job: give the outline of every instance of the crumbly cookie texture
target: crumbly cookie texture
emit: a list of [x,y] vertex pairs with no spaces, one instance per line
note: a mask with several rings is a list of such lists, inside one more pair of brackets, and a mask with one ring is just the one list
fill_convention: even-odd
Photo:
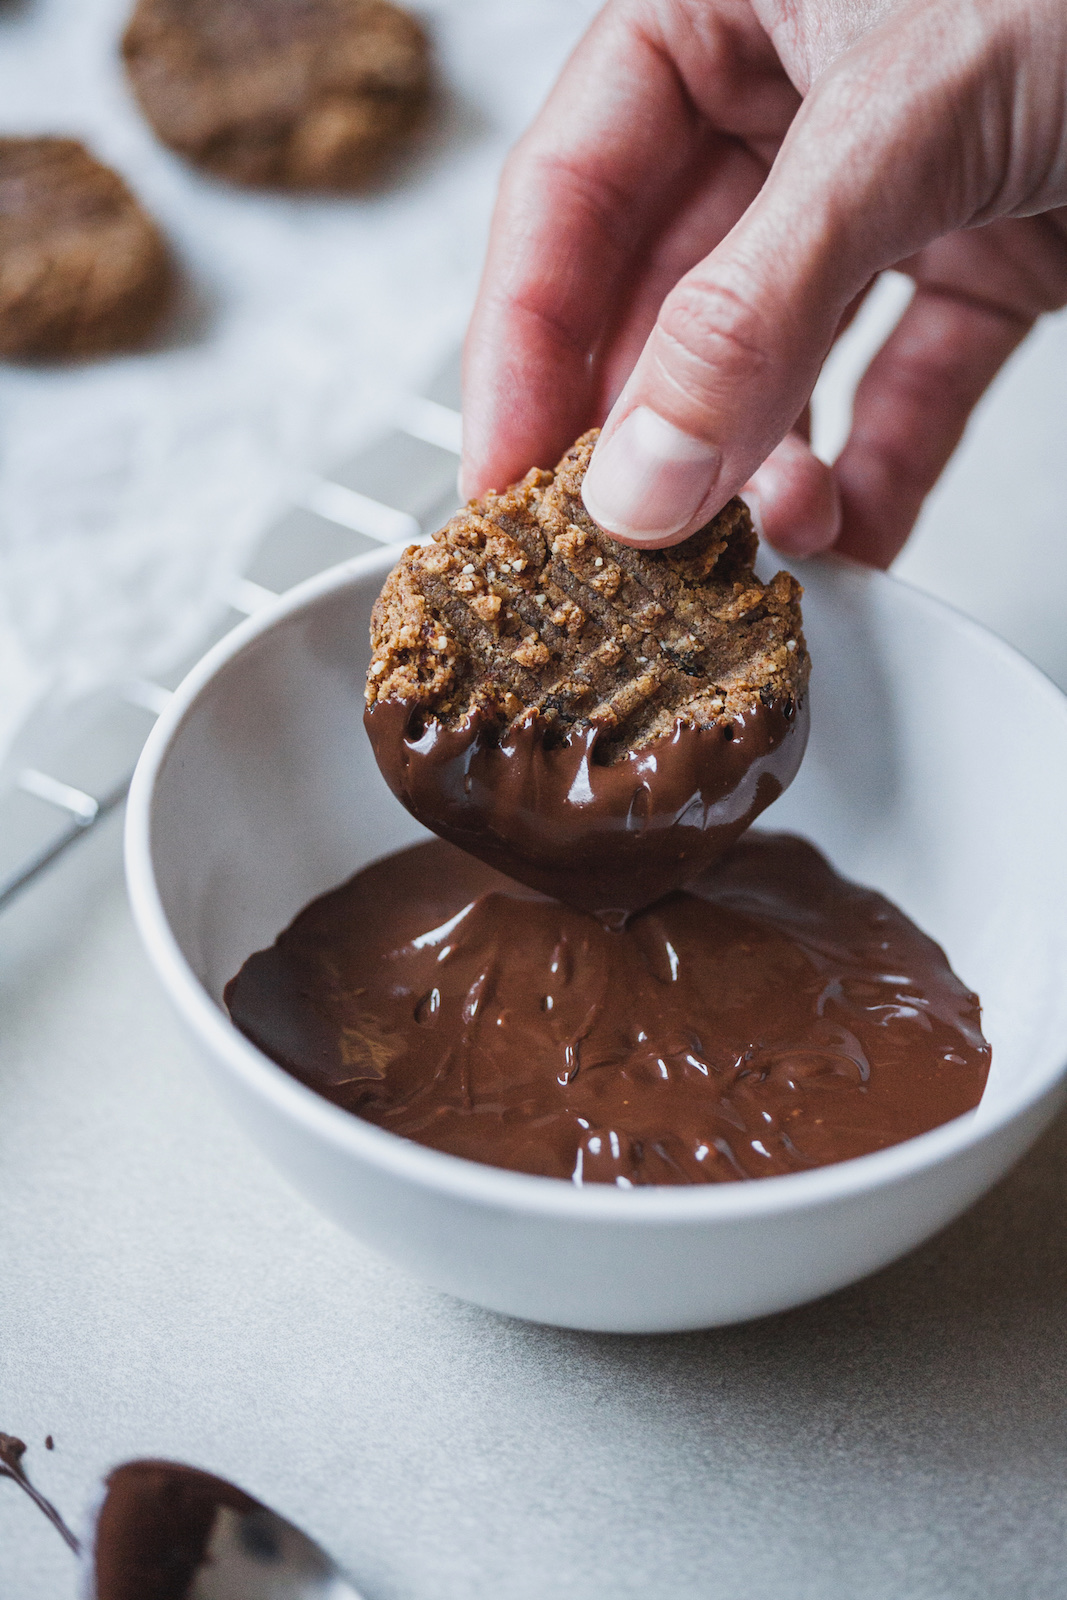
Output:
[[453,728],[476,710],[498,719],[502,731],[533,713],[562,736],[574,725],[602,727],[602,758],[610,759],[671,733],[677,722],[698,727],[728,724],[755,704],[798,699],[806,686],[810,665],[802,631],[799,584],[782,571],[766,586],[753,573],[757,541],[746,506],[736,498],[692,538],[670,549],[644,552],[620,545],[591,520],[580,498],[581,485],[598,433],[592,430],[577,441],[553,471],[532,469],[520,483],[467,504],[427,545],[409,547],[384,584],[372,615],[367,701],[400,700]]
[[429,89],[429,49],[425,34],[415,18],[386,0],[139,0],[122,40],[126,71],[144,113],[163,142],[202,167],[241,184],[295,189],[346,190],[366,183],[423,112]]
[[170,297],[174,278],[164,237],[119,175],[95,159],[78,140],[57,137],[19,138],[0,138],[0,355],[11,358],[80,357],[136,346],[154,329]]

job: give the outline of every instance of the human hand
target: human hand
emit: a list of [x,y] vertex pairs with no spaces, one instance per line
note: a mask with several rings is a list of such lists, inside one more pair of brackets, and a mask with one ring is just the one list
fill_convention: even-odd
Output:
[[[771,543],[799,556],[832,546],[881,566],[896,555],[983,391],[1040,314],[1067,303],[1067,16],[1062,0],[610,0],[573,55],[544,109],[506,163],[465,358],[464,491],[473,496],[556,459],[582,430],[607,419],[585,482],[585,501],[595,520],[624,542],[658,547],[684,539],[746,485]],[[910,305],[859,384],[848,442],[831,469],[812,455],[805,437],[806,406],[824,358],[878,272],[894,265],[916,282]]]

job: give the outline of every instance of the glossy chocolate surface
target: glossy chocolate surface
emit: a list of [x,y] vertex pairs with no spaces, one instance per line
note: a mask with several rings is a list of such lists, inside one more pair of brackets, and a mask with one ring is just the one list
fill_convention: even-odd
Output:
[[746,717],[705,729],[677,724],[672,734],[605,764],[600,758],[604,739],[598,728],[573,729],[555,742],[545,724],[531,720],[498,739],[494,726],[476,716],[455,731],[430,718],[426,723],[403,701],[379,701],[365,713],[365,722],[378,764],[391,790],[426,827],[516,880],[617,925],[631,912],[688,883],[725,852],[751,822],[789,785],[799,768],[808,736],[807,700],[758,704]]
[[978,1104],[990,1065],[977,998],[953,974],[943,952],[883,896],[840,878],[813,846],[789,835],[750,834],[694,885],[631,917],[624,932],[523,888],[445,843],[433,840],[376,863],[308,907],[270,949],[252,956],[226,990],[236,1026],[286,1069],[338,1105],[404,1137],[477,1161],[581,1183],[680,1184],[735,1180],[795,1172],[881,1149],[952,1119]]

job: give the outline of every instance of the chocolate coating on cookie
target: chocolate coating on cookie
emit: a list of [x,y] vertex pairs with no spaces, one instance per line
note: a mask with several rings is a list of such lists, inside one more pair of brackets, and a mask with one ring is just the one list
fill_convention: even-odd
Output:
[[798,584],[784,572],[764,586],[752,572],[757,543],[747,511],[736,499],[689,541],[670,550],[639,551],[618,545],[587,516],[579,491],[597,434],[581,438],[553,472],[536,470],[504,493],[473,502],[426,545],[409,548],[387,581],[373,613],[366,724],[380,767],[394,793],[431,829],[539,890],[615,920],[688,881],[723,851],[794,777],[806,744],[808,659],[801,629]]
[[119,175],[92,157],[82,144],[72,138],[0,138],[0,355],[17,358],[88,356],[136,346],[150,334],[167,306],[174,285],[166,244],[160,232]]
[[298,189],[346,190],[365,183],[420,116],[429,94],[428,40],[416,20],[386,0],[139,0],[123,39],[123,52],[131,84],[146,116],[164,143],[204,168],[241,184]]

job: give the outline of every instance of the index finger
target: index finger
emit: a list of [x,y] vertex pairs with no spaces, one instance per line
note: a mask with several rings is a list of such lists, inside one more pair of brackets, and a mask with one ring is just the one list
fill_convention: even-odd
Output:
[[[726,1],[687,8],[700,15],[701,37],[665,38],[654,6],[638,0],[605,8],[576,50],[543,110],[505,165],[482,282],[467,338],[464,366],[464,492],[471,495],[502,486],[536,464],[553,462],[577,435],[597,420],[598,358],[636,262],[686,186],[692,155],[706,135],[709,109],[732,131],[758,139],[791,115],[797,97],[776,66],[773,74],[751,40],[738,52],[739,16],[744,15],[773,59],[769,43],[748,11]],[[743,94],[738,77],[760,81],[758,93]]]

